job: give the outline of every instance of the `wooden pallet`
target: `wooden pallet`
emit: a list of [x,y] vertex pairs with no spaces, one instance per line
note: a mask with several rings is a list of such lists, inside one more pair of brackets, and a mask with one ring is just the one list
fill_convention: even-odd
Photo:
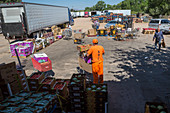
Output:
[[[31,55],[27,55],[29,56],[19,56],[19,58],[26,58]],[[12,56],[13,58],[17,58],[17,56]]]
[[155,30],[145,30],[144,29],[143,34],[154,34],[155,32]]

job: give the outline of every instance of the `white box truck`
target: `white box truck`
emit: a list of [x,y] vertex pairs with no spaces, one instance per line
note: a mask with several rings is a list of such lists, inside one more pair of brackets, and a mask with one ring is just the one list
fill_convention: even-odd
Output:
[[72,24],[73,20],[69,9],[68,7],[57,6],[41,4],[31,3],[22,2],[20,3],[12,3],[0,4],[0,8],[2,11],[2,19],[1,17],[2,23],[2,32],[5,37],[7,36],[14,37],[12,36],[19,37],[30,37],[32,33],[36,33],[41,32],[45,28],[50,27],[54,25],[58,25],[65,24],[67,23]]

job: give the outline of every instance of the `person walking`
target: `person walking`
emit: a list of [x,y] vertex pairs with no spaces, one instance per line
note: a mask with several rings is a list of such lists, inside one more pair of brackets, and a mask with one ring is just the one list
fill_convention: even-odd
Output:
[[158,50],[162,49],[161,48],[161,44],[163,40],[164,43],[164,37],[162,31],[161,32],[159,28],[158,28],[155,33],[153,38],[153,42],[155,39],[155,49],[157,49],[157,44],[159,44],[159,46]]
[[93,81],[94,84],[103,83],[103,60],[104,62],[103,57],[102,55],[104,55],[105,51],[103,47],[99,45],[98,46],[98,41],[97,39],[93,39],[93,45],[89,50],[87,53],[88,58],[91,54],[92,56],[92,67]]
[[96,28],[96,30],[99,29],[100,25],[100,23],[96,20],[94,24],[95,24]]

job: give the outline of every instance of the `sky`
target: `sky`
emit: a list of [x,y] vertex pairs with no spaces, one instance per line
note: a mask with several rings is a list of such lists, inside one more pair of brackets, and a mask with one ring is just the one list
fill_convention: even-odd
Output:
[[[86,8],[84,7],[91,7],[96,4],[99,0],[21,0],[24,2],[39,3],[44,4],[55,5],[62,6],[66,6],[70,8],[71,8],[78,10],[82,10]],[[124,0],[102,0],[107,4],[108,4],[112,5],[120,3],[120,2]]]

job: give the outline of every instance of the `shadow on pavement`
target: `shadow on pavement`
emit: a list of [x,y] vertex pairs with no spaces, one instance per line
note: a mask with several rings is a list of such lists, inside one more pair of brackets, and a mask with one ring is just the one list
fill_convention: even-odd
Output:
[[[170,48],[162,49],[160,52],[156,50],[149,44],[147,44],[146,48],[134,49],[136,48],[129,48],[128,50],[120,49],[116,49],[111,57],[114,60],[110,62],[110,64],[117,63],[118,63],[117,67],[118,69],[123,71],[118,71],[110,70],[107,72],[111,74],[115,77],[120,80],[120,82],[112,81],[106,81],[104,82],[108,84],[109,94],[109,112],[122,113],[144,113],[144,110],[145,102],[150,101],[155,101],[164,102],[170,107],[169,103],[170,101],[170,94],[168,99],[167,101],[168,94],[170,91]],[[115,54],[119,56],[115,58]]]

